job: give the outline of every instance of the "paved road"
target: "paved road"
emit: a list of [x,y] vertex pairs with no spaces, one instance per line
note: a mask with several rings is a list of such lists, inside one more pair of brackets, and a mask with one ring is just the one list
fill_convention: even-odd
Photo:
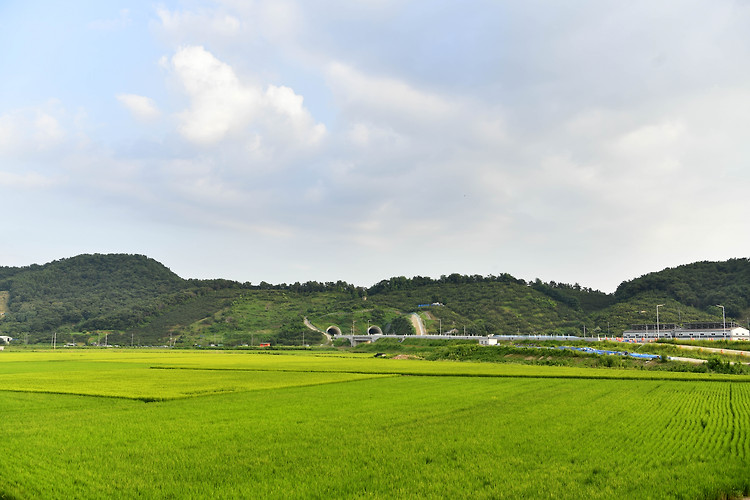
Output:
[[412,323],[418,335],[426,335],[426,329],[424,325],[420,316],[416,313],[411,313],[411,319]]
[[670,360],[686,362],[697,364],[707,363],[707,360],[702,359],[690,358],[680,357],[670,356],[669,358]]
[[322,330],[319,329],[310,323],[307,317],[304,317],[303,320],[304,323],[307,328],[320,333],[324,335],[327,339],[327,343],[331,343],[332,341],[332,336],[326,332]]

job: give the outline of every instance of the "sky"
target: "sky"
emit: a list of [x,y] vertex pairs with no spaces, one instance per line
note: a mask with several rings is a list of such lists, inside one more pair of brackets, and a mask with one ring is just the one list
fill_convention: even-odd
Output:
[[291,0],[79,1],[0,0],[0,266],[26,266],[87,253],[130,253],[151,256],[184,278],[223,278],[246,282],[344,281],[365,287],[392,276],[499,275],[572,283],[612,293],[621,282],[654,271],[698,261],[748,257],[750,163],[750,1],[746,0],[523,0]]

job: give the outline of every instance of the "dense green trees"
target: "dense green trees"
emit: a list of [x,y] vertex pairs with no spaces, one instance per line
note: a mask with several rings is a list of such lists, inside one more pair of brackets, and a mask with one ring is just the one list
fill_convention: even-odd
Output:
[[386,332],[390,334],[401,335],[413,335],[416,333],[412,324],[409,320],[402,316],[400,316],[393,319],[386,329]]
[[700,309],[705,309],[720,304],[725,306],[727,315],[733,317],[741,317],[750,305],[750,260],[744,259],[732,259],[722,262],[698,262],[647,274],[638,278],[621,283],[614,295],[619,302],[649,291],[659,292],[685,305]]
[[[179,338],[184,345],[209,339],[240,344],[259,337],[279,343],[300,343],[303,330],[306,342],[317,342],[300,322],[304,316],[319,318],[321,329],[336,324],[346,332],[352,327],[363,333],[367,324],[380,326],[387,333],[406,334],[413,330],[407,314],[423,310],[428,333],[455,331],[481,335],[511,333],[581,333],[585,324],[588,332],[618,334],[632,323],[655,323],[655,306],[662,303],[661,322],[668,323],[715,320],[722,315],[717,303],[726,306],[727,319],[743,320],[750,316],[750,264],[747,259],[734,259],[724,262],[701,262],[653,273],[622,283],[612,295],[574,284],[521,280],[507,274],[492,276],[449,274],[436,278],[395,276],[366,289],[342,281],[297,283],[275,285],[263,282],[256,285],[225,280],[184,280],[156,261],[141,255],[104,255],[94,254],[19,268],[0,267],[0,294],[5,315],[0,316],[0,334],[37,341],[51,338],[52,332],[80,341],[87,338],[85,332],[109,331],[122,343],[164,344],[170,337]],[[442,305],[419,306],[438,302]]]
[[8,313],[0,326],[4,331],[17,333],[21,331],[39,332],[50,331],[64,325],[72,325],[78,330],[122,329],[135,324],[180,300],[180,293],[188,287],[187,282],[156,261],[140,255],[104,255],[94,254],[55,261],[46,265],[12,269],[4,268],[2,274],[5,278],[0,282],[0,288],[9,292]]

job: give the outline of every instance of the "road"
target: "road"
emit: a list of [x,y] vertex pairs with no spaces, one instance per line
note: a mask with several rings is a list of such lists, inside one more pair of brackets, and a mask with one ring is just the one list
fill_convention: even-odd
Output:
[[310,323],[310,322],[307,317],[304,317],[303,320],[305,326],[309,329],[318,332],[322,334],[326,337],[327,341],[327,343],[332,343],[332,336],[326,332],[322,330],[319,329]]
[[412,323],[418,335],[426,335],[426,329],[424,325],[420,316],[416,313],[412,313],[410,317]]
[[708,361],[703,359],[689,358],[681,357],[669,356],[669,360],[687,362],[691,363],[698,364],[706,363]]
[[697,346],[688,345],[674,344],[678,347],[682,349],[693,350],[697,350],[706,352],[710,352],[722,354],[731,354],[750,357],[750,351],[716,348]]

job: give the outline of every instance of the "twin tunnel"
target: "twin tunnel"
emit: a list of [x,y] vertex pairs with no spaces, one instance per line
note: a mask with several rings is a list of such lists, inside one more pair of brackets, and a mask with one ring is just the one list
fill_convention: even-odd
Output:
[[[326,331],[327,334],[337,336],[342,334],[342,330],[337,325],[332,325],[327,328]],[[367,333],[369,335],[381,335],[384,333],[380,327],[373,325],[368,328]]]

